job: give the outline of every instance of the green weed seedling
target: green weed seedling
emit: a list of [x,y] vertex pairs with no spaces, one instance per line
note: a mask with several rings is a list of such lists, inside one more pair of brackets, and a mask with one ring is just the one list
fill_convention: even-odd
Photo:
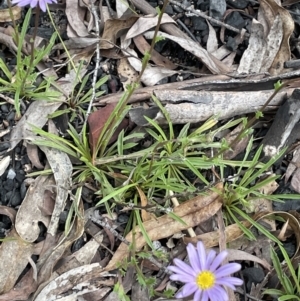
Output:
[[18,41],[17,56],[17,64],[14,71],[10,71],[0,57],[0,68],[5,76],[7,78],[0,78],[0,93],[6,93],[10,95],[14,95],[14,104],[17,116],[20,116],[20,104],[22,99],[31,100],[39,100],[54,101],[62,94],[52,89],[49,89],[53,79],[49,78],[44,79],[40,85],[36,87],[36,82],[39,74],[35,69],[38,64],[43,58],[49,54],[54,44],[56,38],[56,34],[53,34],[47,46],[38,49],[34,49],[33,54],[34,56],[32,60],[31,55],[22,55],[22,48],[25,43],[25,37],[29,24],[31,13],[31,9],[29,9],[25,17],[21,32],[18,34],[18,38],[14,39]]
[[[300,266],[297,267],[297,273],[292,264],[291,260],[283,247],[279,245],[281,251],[283,255],[285,262],[285,268],[283,268],[283,264],[281,264],[277,255],[273,247],[271,250],[271,257],[275,271],[282,288],[281,290],[277,289],[267,289],[262,293],[278,297],[278,301],[283,301],[287,300],[294,301],[300,301]],[[288,273],[284,272],[288,269]]]

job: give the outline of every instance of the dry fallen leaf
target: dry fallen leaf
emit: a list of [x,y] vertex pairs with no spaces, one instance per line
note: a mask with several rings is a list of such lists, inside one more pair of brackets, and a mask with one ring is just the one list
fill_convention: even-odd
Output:
[[[84,23],[84,18],[86,11],[86,9],[79,6],[79,1],[75,0],[70,0],[66,1],[66,8],[65,12],[68,20],[68,37],[78,36],[81,37],[85,37],[89,35],[89,33],[87,30],[87,28]],[[71,33],[73,32],[77,33],[74,35]]]
[[[188,51],[194,55],[201,60],[210,71],[214,74],[224,74],[228,73],[232,70],[231,69],[200,46],[200,44],[195,42],[192,40],[188,40],[181,38],[176,37],[159,31],[158,33],[158,37],[163,37],[171,40],[179,44],[180,46]],[[147,40],[148,39],[152,39],[154,35],[153,31],[144,34]]]
[[50,217],[45,215],[43,211],[44,201],[44,195],[46,190],[52,191],[55,184],[53,176],[39,176],[34,182],[28,189],[25,197],[17,213],[15,227],[17,232],[24,241],[29,242],[34,242],[39,236],[40,232],[40,228],[38,224],[41,222],[47,227],[50,221]]
[[29,259],[32,255],[33,251],[33,245],[27,242],[20,238],[16,231],[13,228],[6,237],[6,240],[2,242],[0,249],[0,259],[1,257],[0,268],[1,271],[0,276],[0,294],[5,293],[11,290],[15,285],[17,280],[27,265],[28,265]]
[[[164,215],[156,219],[152,219],[143,223],[144,228],[149,237],[152,241],[157,240],[171,236],[175,233],[195,226],[215,215],[222,205],[221,199],[218,193],[210,191],[207,195],[200,195],[185,202],[174,208],[174,213],[186,223],[184,224],[176,221],[168,215]],[[121,243],[108,265],[105,269],[108,270],[115,269],[118,263],[122,262],[127,257],[129,253],[128,245]],[[135,231],[135,247],[138,252],[142,247],[146,245],[146,242],[140,228],[136,226]],[[132,231],[126,236],[126,240],[130,242],[132,241]],[[219,184],[215,187],[219,190],[223,189],[222,184]]]
[[21,17],[21,12],[22,10],[20,6],[16,5],[14,6],[12,6],[10,10],[10,8],[4,9],[0,9],[0,23],[10,22],[12,21],[11,16],[12,15],[15,21],[19,20]]
[[[144,17],[140,17],[133,25],[129,30],[126,35],[125,40],[130,39],[142,34],[150,29],[151,29],[157,25],[158,20],[158,16],[146,16]],[[161,24],[172,23],[177,23],[167,14],[163,14],[161,22]]]

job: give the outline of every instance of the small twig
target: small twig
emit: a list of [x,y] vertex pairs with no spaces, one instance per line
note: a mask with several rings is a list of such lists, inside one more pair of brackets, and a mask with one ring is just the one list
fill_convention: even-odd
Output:
[[[169,0],[169,2],[189,12],[194,15],[199,16],[217,25],[222,26],[234,32],[241,34],[241,30],[238,29],[225,23],[215,19],[211,17],[206,15],[202,12],[199,10],[195,10],[193,7],[193,6],[188,7],[184,5],[177,1],[173,0]],[[245,33],[245,36],[247,37],[251,36],[247,33]]]
[[[94,102],[96,95],[96,86],[97,76],[100,65],[100,47],[99,43],[96,43],[96,63],[93,75],[92,88],[92,93],[91,98],[86,114],[85,122],[87,122],[88,117],[90,114],[93,102]],[[95,7],[92,0],[90,0],[91,10],[92,14],[94,18],[96,35],[98,38],[100,34],[99,27],[99,18]]]
[[183,27],[183,28],[186,32],[195,42],[199,42],[187,27],[180,19],[177,19],[176,21],[179,25]]

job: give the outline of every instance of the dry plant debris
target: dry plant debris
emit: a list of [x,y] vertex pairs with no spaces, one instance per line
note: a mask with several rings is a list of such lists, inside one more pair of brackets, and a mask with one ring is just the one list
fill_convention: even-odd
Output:
[[[300,203],[296,193],[300,193],[299,117],[299,24],[300,1],[290,0],[235,1],[229,0],[208,1],[82,0],[40,1],[17,1],[0,5],[0,179],[0,300],[104,300],[174,300],[172,296],[186,297],[197,291],[195,298],[211,298],[214,294],[223,300],[270,300],[271,292],[264,294],[264,289],[273,289],[273,293],[300,298],[300,289],[294,275],[299,274],[300,224]],[[235,274],[234,283],[224,279],[208,266],[204,272],[201,262],[206,246],[211,257],[217,250],[223,259],[237,262],[241,271]],[[193,270],[198,276],[183,288],[178,277],[180,267],[185,269],[186,245]],[[206,289],[231,282],[227,292],[218,289],[211,295]],[[292,284],[291,292],[280,282],[285,276]],[[199,251],[199,262],[194,261],[196,244]],[[234,294],[232,289],[244,282]]]

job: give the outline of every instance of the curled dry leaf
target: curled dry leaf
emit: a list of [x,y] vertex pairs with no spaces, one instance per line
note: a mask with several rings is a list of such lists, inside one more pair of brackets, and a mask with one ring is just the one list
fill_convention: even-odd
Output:
[[292,34],[294,30],[294,23],[293,19],[288,11],[279,5],[273,0],[263,0],[266,1],[270,5],[275,13],[279,15],[282,21],[283,35],[282,42],[280,46],[280,48],[275,58],[269,71],[271,75],[276,75],[281,73],[284,69],[284,62],[290,60],[291,55],[289,41]]
[[89,33],[84,23],[84,17],[86,13],[86,9],[79,6],[79,1],[75,0],[70,0],[66,1],[66,8],[65,12],[68,20],[68,23],[72,30],[68,29],[68,36],[74,36],[71,31],[75,32],[77,36],[81,37],[85,37],[89,35]]
[[[140,17],[129,30],[126,35],[125,40],[130,39],[142,34],[152,28],[156,26],[158,22],[158,16],[146,16],[144,17]],[[167,14],[163,14],[161,22],[161,24],[172,23],[177,23]]]
[[266,48],[266,42],[264,36],[264,28],[262,24],[257,21],[258,20],[253,19],[251,29],[251,33],[249,41],[249,45],[245,51],[241,59],[240,64],[238,68],[238,73],[257,73],[260,71],[263,61],[264,55]]
[[40,147],[46,156],[53,173],[55,181],[55,187],[56,193],[54,210],[53,210],[47,232],[53,236],[55,236],[58,226],[60,216],[64,209],[66,202],[67,197],[72,184],[72,173],[73,167],[69,156],[65,153],[57,149],[40,146]]
[[[173,70],[177,68],[177,66],[168,59],[160,54],[154,49],[153,49],[151,54],[151,58],[150,60],[154,62],[157,66],[162,67]],[[140,52],[143,54],[147,51],[149,52],[151,47],[143,36],[144,35],[140,35],[133,38],[133,41]]]
[[[164,215],[156,219],[152,219],[143,223],[145,230],[152,241],[157,240],[171,236],[175,233],[195,226],[215,215],[217,211],[221,208],[222,204],[221,198],[220,198],[218,193],[210,191],[207,195],[200,195],[185,202],[174,208],[174,212],[185,224],[179,222],[175,220],[168,215]],[[105,270],[115,269],[118,263],[122,262],[129,254],[129,250],[127,245],[122,242],[117,250]],[[138,252],[142,247],[146,245],[146,242],[139,227],[135,227],[135,247]],[[130,243],[132,240],[132,231],[125,237]],[[215,187],[219,190],[223,189],[222,184],[219,184]]]
[[105,22],[104,30],[100,43],[100,49],[108,49],[113,48],[116,43],[116,39],[123,35],[124,30],[131,28],[137,19],[137,17],[130,17],[129,19],[125,20],[110,19]]
[[[173,36],[170,35],[159,31],[158,33],[158,37],[161,37],[169,39],[177,43],[183,48],[194,55],[202,61],[205,65],[213,74],[228,73],[232,70],[219,60],[209,53],[197,43],[193,40],[189,40]],[[144,34],[147,40],[148,39],[152,39],[154,35],[153,31]]]

